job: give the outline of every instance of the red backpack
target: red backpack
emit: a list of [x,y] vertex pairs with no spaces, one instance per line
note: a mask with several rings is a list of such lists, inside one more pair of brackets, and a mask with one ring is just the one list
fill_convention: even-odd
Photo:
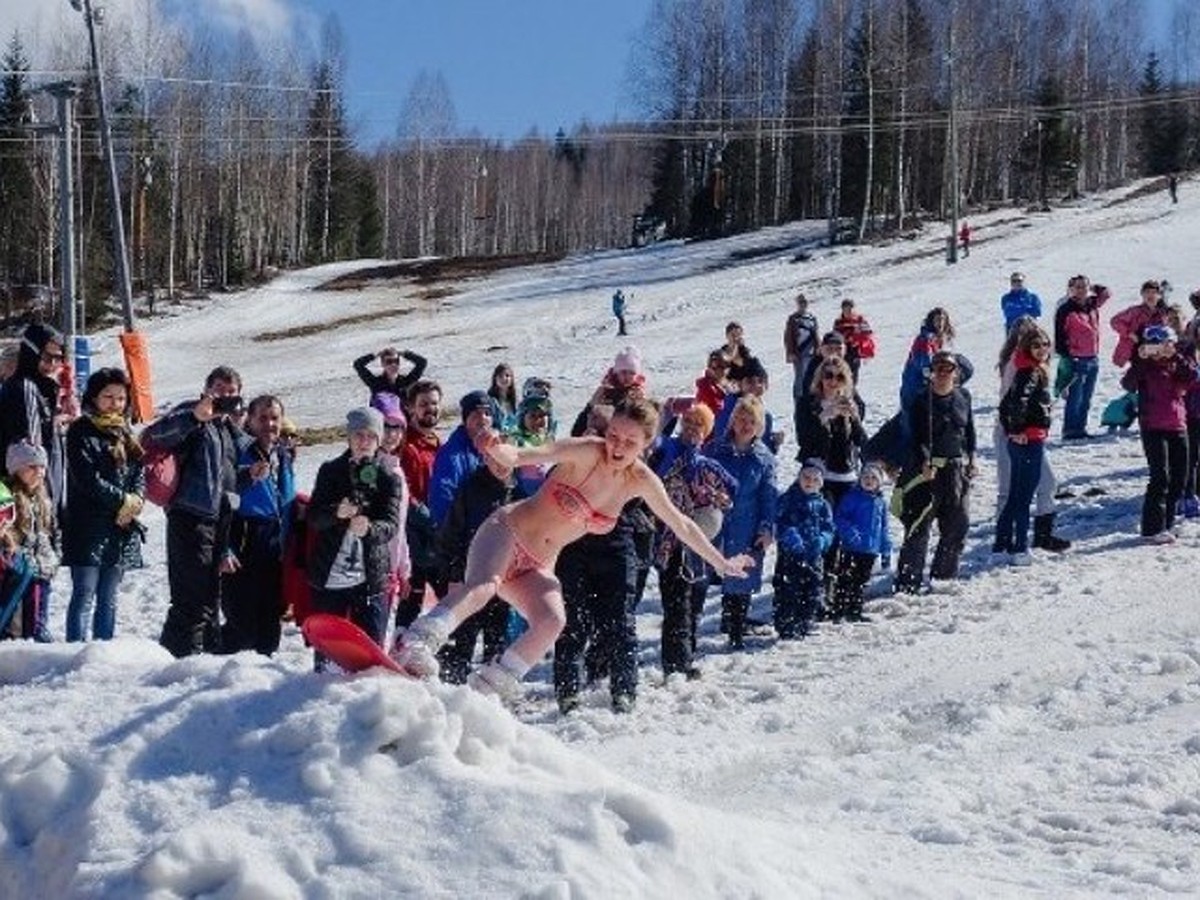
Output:
[[145,448],[143,459],[145,479],[145,500],[164,508],[169,505],[178,488],[180,472],[175,452],[151,446]]

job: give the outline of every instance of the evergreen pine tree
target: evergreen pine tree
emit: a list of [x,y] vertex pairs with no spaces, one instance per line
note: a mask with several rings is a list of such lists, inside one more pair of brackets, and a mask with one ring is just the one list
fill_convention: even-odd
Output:
[[37,233],[34,206],[36,195],[34,164],[34,142],[26,127],[30,121],[30,96],[28,84],[29,64],[18,32],[13,33],[0,66],[6,71],[0,83],[0,282],[8,286],[35,282],[37,277]]

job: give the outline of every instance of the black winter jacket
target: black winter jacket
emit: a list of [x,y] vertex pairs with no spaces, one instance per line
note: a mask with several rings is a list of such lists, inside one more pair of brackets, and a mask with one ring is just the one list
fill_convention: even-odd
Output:
[[349,521],[336,518],[336,510],[341,500],[347,498],[361,506],[370,521],[369,531],[361,538],[368,594],[380,594],[386,591],[391,562],[389,543],[398,532],[402,493],[401,477],[373,460],[352,466],[348,449],[340,456],[322,464],[318,471],[307,514],[307,522],[317,533],[316,543],[308,563],[308,581],[317,590],[323,590],[346,533]]
[[438,578],[444,583],[463,581],[468,549],[474,534],[491,513],[502,506],[527,496],[517,479],[510,483],[502,482],[484,465],[472,472],[458,489],[446,518],[438,530],[436,545]]
[[141,459],[118,459],[115,451],[119,440],[116,434],[99,428],[86,415],[72,423],[67,433],[68,502],[63,524],[63,564],[69,566],[108,566],[122,565],[128,568],[140,567],[142,531],[136,524],[121,528],[115,521],[126,494],[143,494],[145,482]]
[[999,411],[1002,429],[1009,435],[1027,433],[1030,428],[1036,431],[1048,431],[1051,424],[1051,398],[1045,373],[1041,368],[1023,367],[1017,369],[1012,382],[1001,401]]
[[0,387],[0,456],[10,444],[25,440],[44,449],[47,454],[46,488],[56,508],[61,511],[65,501],[66,482],[64,437],[55,420],[59,410],[59,387],[56,381],[41,374],[39,367],[41,354],[48,342],[62,343],[63,339],[57,332],[44,326],[34,325],[27,328],[19,349],[17,366],[13,374]]
[[241,451],[252,440],[222,415],[202,423],[194,416],[195,401],[189,401],[179,405],[146,427],[142,434],[143,446],[159,448],[176,453],[179,475],[178,486],[167,511],[182,510],[210,522],[228,516],[232,509],[232,499],[237,493],[237,460]]
[[354,361],[353,366],[362,381],[369,389],[372,395],[379,393],[390,393],[397,396],[403,405],[407,402],[405,395],[408,388],[420,379],[427,367],[427,360],[418,354],[408,351],[402,351],[399,355],[413,365],[408,372],[401,375],[394,381],[390,381],[384,374],[372,372],[368,367],[378,354],[371,353],[361,356]]

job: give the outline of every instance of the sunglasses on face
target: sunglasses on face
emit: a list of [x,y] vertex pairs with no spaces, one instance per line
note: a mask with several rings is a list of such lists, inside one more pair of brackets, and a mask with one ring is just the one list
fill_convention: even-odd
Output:
[[400,361],[398,357],[382,357],[381,361],[383,365],[397,365]]
[[833,370],[827,370],[822,372],[822,378],[826,380],[843,381],[845,380],[845,376],[840,372]]
[[951,373],[957,370],[957,365],[943,363],[933,366],[933,371],[940,373]]

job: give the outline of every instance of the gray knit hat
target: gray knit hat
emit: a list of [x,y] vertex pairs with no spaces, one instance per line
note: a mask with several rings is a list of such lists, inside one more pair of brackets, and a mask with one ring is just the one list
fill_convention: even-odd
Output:
[[42,447],[34,445],[25,439],[14,443],[9,446],[6,453],[6,468],[10,475],[16,474],[20,469],[33,465],[45,467],[49,464],[46,452]]
[[384,430],[384,416],[377,410],[370,407],[360,407],[348,411],[346,419],[346,426],[347,434],[350,435],[357,431],[367,430],[373,432],[380,441],[382,441]]

